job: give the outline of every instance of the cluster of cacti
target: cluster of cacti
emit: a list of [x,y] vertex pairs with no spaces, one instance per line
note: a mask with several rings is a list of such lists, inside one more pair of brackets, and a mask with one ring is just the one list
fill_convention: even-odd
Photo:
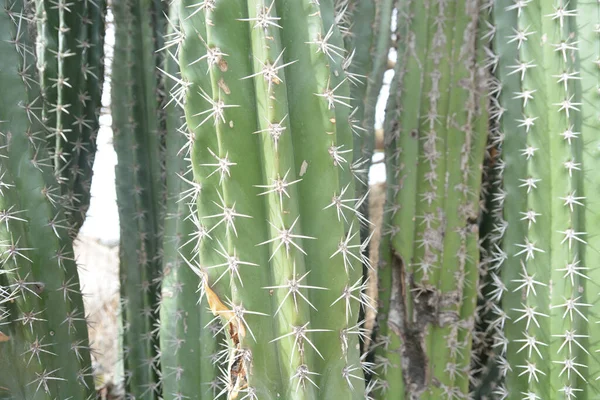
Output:
[[[72,5],[65,2],[7,0],[2,2],[0,15],[0,150],[0,397],[11,399],[87,399],[94,395],[87,327],[71,238],[80,225],[78,202],[89,198],[89,186],[84,182],[88,173],[72,166],[76,164],[90,172],[91,167],[86,160],[93,159],[92,133],[98,123],[99,86],[101,79],[93,75],[92,67],[102,63],[102,26],[91,27],[92,22],[103,18],[102,2]],[[51,148],[55,138],[63,147],[71,146],[68,154]],[[71,26],[77,31],[77,41],[65,37]],[[73,127],[73,118],[83,122],[83,126]],[[67,182],[71,182],[70,191],[62,191]],[[63,75],[67,71],[77,71],[72,75]],[[84,96],[78,99],[73,93],[80,93]]]
[[[599,223],[600,207],[594,200],[600,184],[593,171],[600,159],[600,2],[594,0],[113,0],[115,47],[111,71],[114,144],[119,158],[116,173],[121,233],[120,256],[125,394],[134,399],[572,399],[600,397],[598,358],[598,241],[594,228]],[[94,396],[87,331],[72,243],[87,210],[104,67],[104,2],[100,0],[4,0],[0,20],[0,399],[86,399]],[[385,115],[386,203],[378,266],[368,260],[372,227],[367,217],[368,175],[374,150],[375,105],[380,93],[391,47],[398,54]],[[377,279],[377,300],[367,294]]]

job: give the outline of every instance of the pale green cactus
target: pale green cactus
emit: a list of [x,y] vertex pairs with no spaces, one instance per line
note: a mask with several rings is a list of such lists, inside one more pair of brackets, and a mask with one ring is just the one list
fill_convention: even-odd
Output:
[[364,382],[359,350],[359,305],[368,304],[363,295],[361,244],[358,239],[360,224],[355,207],[352,161],[353,138],[350,123],[350,87],[342,65],[347,56],[335,19],[333,1],[290,1],[206,1],[198,3],[185,0],[180,8],[183,44],[180,54],[180,69],[186,86],[186,122],[191,134],[193,183],[202,187],[198,195],[196,232],[200,262],[195,268],[202,275],[205,300],[228,336],[228,346],[220,365],[226,398],[271,399],[364,398]]

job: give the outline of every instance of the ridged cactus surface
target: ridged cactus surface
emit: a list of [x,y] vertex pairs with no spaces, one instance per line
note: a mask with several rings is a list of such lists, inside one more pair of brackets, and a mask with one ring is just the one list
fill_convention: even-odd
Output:
[[35,0],[35,20],[37,29],[35,55],[39,78],[41,99],[38,106],[41,110],[41,117],[49,145],[49,149],[56,176],[60,183],[62,200],[67,210],[67,220],[72,236],[75,237],[84,220],[89,204],[93,161],[96,149],[95,144],[99,126],[99,115],[101,103],[101,91],[104,78],[103,51],[105,0],[80,0],[70,2],[66,0]]
[[347,56],[341,34],[336,24],[333,1],[206,1],[198,3],[182,0],[180,20],[184,39],[179,59],[182,77],[188,86],[185,108],[187,126],[192,142],[193,184],[202,186],[198,195],[196,228],[204,299],[227,335],[227,346],[219,365],[224,394],[227,398],[266,399],[364,399],[364,381],[358,343],[362,331],[358,320],[360,303],[364,304],[359,217],[354,209],[354,179],[352,168],[353,137],[350,122],[350,85],[342,67]]
[[600,366],[596,357],[598,332],[597,247],[597,169],[599,153],[598,82],[599,75],[598,62],[600,43],[600,4],[596,1],[534,1],[496,1],[494,8],[496,59],[497,63],[499,132],[495,133],[503,155],[500,163],[502,190],[498,195],[498,204],[503,216],[496,226],[503,247],[496,249],[494,267],[501,279],[495,279],[495,291],[501,300],[493,326],[496,336],[497,363],[503,383],[493,392],[499,398],[558,399],[597,398],[600,394],[596,380],[600,373]]
[[160,96],[157,90],[158,82],[158,44],[155,36],[162,26],[154,18],[163,17],[161,3],[147,0],[127,0],[113,3],[115,27],[115,49],[112,74],[112,99],[114,142],[118,158],[116,170],[117,188],[117,198],[121,230],[120,265],[123,323],[123,350],[126,392],[138,399],[155,399],[160,394],[158,326],[161,271],[163,198],[164,188],[161,166],[161,128]]
[[375,344],[377,380],[376,389],[377,398],[438,399],[464,398],[469,392],[469,366],[477,283],[479,190],[483,157],[487,136],[487,102],[484,89],[487,79],[484,67],[481,63],[480,38],[482,34],[483,4],[476,0],[456,1],[400,2],[397,16],[398,61],[387,107],[386,123],[387,197],[385,237],[381,246],[379,336]]
[[171,99],[166,107],[166,165],[167,207],[164,224],[163,263],[163,273],[160,312],[160,326],[162,385],[163,398],[172,400],[191,398],[208,399],[223,398],[223,383],[219,378],[219,360],[227,351],[223,346],[224,333],[216,333],[222,326],[214,319],[205,298],[198,297],[203,288],[196,274],[200,271],[198,256],[199,233],[198,217],[194,210],[200,191],[200,185],[193,183],[193,174],[189,161],[191,143],[184,117],[183,104],[186,85],[180,76],[177,58],[182,42],[179,27],[179,17],[180,1],[174,1],[170,7],[169,21],[170,31],[166,37],[167,54],[164,68],[165,89]]
[[41,122],[42,118],[38,111],[40,90],[35,64],[33,3],[19,0],[10,0],[2,3],[0,11],[0,139],[0,387],[0,397],[19,400],[88,399],[94,395],[86,322],[69,230],[66,220],[66,211],[61,204],[59,185],[54,176]]

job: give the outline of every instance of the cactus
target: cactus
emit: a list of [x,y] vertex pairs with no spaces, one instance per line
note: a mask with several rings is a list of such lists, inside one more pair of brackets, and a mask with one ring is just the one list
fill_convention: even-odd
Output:
[[[166,37],[167,54],[164,73],[166,82],[165,87],[172,100],[166,105],[166,154],[167,206],[164,227],[162,294],[160,308],[160,334],[162,382],[163,399],[216,398],[222,388],[215,361],[219,359],[219,345],[223,335],[213,333],[221,327],[211,322],[213,318],[204,297],[198,305],[198,288],[196,271],[200,270],[197,261],[197,216],[191,212],[199,194],[200,186],[186,187],[186,183],[194,182],[188,160],[191,148],[183,115],[183,107],[185,83],[181,80],[177,60],[183,36],[179,30],[179,0],[170,5],[169,25],[171,30]],[[212,325],[216,329],[207,329]]]
[[195,185],[202,187],[198,197],[196,237],[202,239],[198,245],[204,299],[217,319],[221,320],[228,339],[225,357],[220,366],[227,398],[271,399],[330,398],[363,398],[364,386],[358,343],[362,332],[358,319],[359,304],[368,302],[362,294],[361,245],[358,239],[359,220],[353,206],[354,180],[351,168],[353,141],[349,121],[350,88],[343,69],[344,53],[342,36],[335,23],[333,1],[263,1],[195,2],[184,0],[181,6],[181,26],[184,39],[179,59],[182,77],[188,86],[185,105],[186,123],[193,139],[191,156]]
[[388,176],[387,243],[382,244],[380,275],[381,335],[376,344],[379,398],[453,398],[467,395],[471,335],[474,323],[474,306],[476,299],[478,246],[477,223],[481,167],[487,134],[487,115],[483,88],[487,80],[479,63],[480,2],[468,0],[456,2],[430,1],[424,8],[419,2],[403,2],[398,10],[398,60],[386,116],[386,154]]
[[69,398],[86,399],[94,396],[86,323],[71,240],[65,220],[66,210],[59,202],[60,190],[52,171],[50,159],[43,136],[36,101],[39,97],[39,87],[36,74],[33,41],[35,30],[32,26],[31,3],[20,0],[11,0],[3,4],[0,13],[0,84],[3,95],[0,101],[0,208],[2,212],[0,231],[1,262],[0,273],[0,397],[27,400]]
[[600,393],[595,381],[600,372],[595,355],[597,288],[593,281],[597,280],[595,225],[597,210],[594,194],[598,186],[593,170],[598,160],[598,68],[594,64],[598,59],[600,7],[597,1],[576,2],[513,1],[497,1],[494,8],[497,75],[499,80],[498,113],[502,154],[501,171],[503,218],[498,224],[503,244],[497,256],[497,266],[503,280],[496,283],[496,291],[504,294],[496,320],[497,363],[503,380],[494,392],[498,399],[515,397],[552,399],[565,398],[596,398]]
[[46,132],[56,176],[61,185],[62,200],[65,204],[71,235],[75,237],[84,220],[89,205],[92,170],[95,151],[95,142],[99,124],[98,120],[101,103],[101,90],[103,82],[104,11],[105,5],[104,0],[93,1],[89,0],[71,2],[65,1],[35,0],[37,32],[36,44],[37,66],[40,79],[42,118]]
[[159,394],[158,367],[159,349],[158,326],[162,244],[162,213],[161,206],[164,193],[160,151],[161,146],[157,66],[155,32],[160,29],[154,19],[162,11],[151,8],[156,4],[148,0],[126,0],[112,3],[115,22],[115,50],[112,74],[112,100],[114,141],[118,159],[116,170],[117,186],[117,197],[121,229],[120,268],[124,326],[123,347],[127,393],[139,399],[153,399]]

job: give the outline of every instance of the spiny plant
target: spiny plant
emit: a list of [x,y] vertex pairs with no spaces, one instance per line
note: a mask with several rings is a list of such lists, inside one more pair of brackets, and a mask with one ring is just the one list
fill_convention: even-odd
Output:
[[165,39],[166,54],[164,67],[165,91],[170,99],[166,105],[166,161],[167,207],[164,225],[162,289],[160,307],[161,386],[164,399],[217,398],[223,389],[219,369],[219,362],[228,352],[221,346],[224,335],[218,332],[221,328],[221,324],[215,323],[205,298],[199,300],[198,293],[199,288],[194,259],[198,258],[199,221],[194,206],[200,194],[201,186],[193,182],[193,175],[189,161],[191,147],[184,118],[185,84],[181,78],[177,60],[182,42],[182,38],[179,26],[180,1],[173,1],[170,7],[168,32]]
[[101,92],[104,75],[104,61],[103,57],[105,0],[80,0],[76,1],[60,0],[35,0],[36,41],[35,45],[36,63],[39,78],[41,118],[47,133],[48,146],[56,176],[60,184],[60,194],[67,211],[67,221],[72,237],[75,237],[84,220],[89,204],[93,162],[96,148],[95,142],[99,127],[99,115],[101,104]]
[[44,136],[46,132],[39,106],[40,93],[43,85],[37,74],[34,42],[36,33],[33,2],[18,0],[2,1],[0,16],[0,88],[3,95],[0,99],[0,338],[0,397],[11,399],[86,399],[94,396],[86,321],[68,225],[65,221],[67,210],[63,205],[60,189],[53,173],[52,161]]
[[345,52],[332,1],[202,1],[181,1],[180,20],[183,40],[179,56],[182,83],[185,87],[185,111],[193,173],[191,193],[198,187],[194,221],[199,259],[190,260],[201,279],[202,299],[221,323],[228,340],[219,363],[222,395],[234,399],[364,398],[364,382],[358,340],[363,334],[358,307],[370,304],[362,292],[365,285],[362,278],[363,248],[358,236],[362,217],[356,209],[354,168],[350,86],[344,67],[351,53]]
[[496,162],[499,173],[496,197],[494,241],[498,245],[488,254],[490,267],[496,277],[493,281],[494,317],[489,329],[494,333],[495,361],[500,383],[491,394],[496,398],[557,399],[597,398],[600,393],[596,380],[600,374],[600,366],[596,355],[598,331],[598,239],[595,231],[598,221],[597,191],[599,183],[595,170],[599,159],[600,120],[598,116],[598,92],[600,72],[600,3],[594,0],[548,2],[533,0],[521,1],[497,0],[494,5],[494,54],[489,57],[496,70],[497,81],[492,87],[497,99],[495,115],[498,128],[493,133],[500,155]]
[[123,351],[126,392],[138,399],[154,399],[160,392],[159,379],[159,308],[162,254],[162,222],[164,199],[164,181],[162,148],[164,131],[164,119],[161,112],[161,99],[159,71],[161,56],[157,51],[162,47],[162,34],[166,20],[163,13],[163,2],[146,0],[125,0],[112,3],[115,29],[115,48],[112,72],[112,107],[114,143],[118,158],[118,164],[115,170],[120,224],[120,271],[123,326]]
[[486,76],[481,40],[485,32],[484,19],[488,4],[477,0],[460,1],[400,2],[397,11],[397,42],[398,58],[387,107],[386,124],[386,161],[388,185],[385,236],[381,245],[379,335],[375,343],[376,398],[404,398],[417,399],[466,398],[469,392],[469,368],[478,276],[478,234],[479,192],[482,164],[488,129],[487,98],[485,94]]

